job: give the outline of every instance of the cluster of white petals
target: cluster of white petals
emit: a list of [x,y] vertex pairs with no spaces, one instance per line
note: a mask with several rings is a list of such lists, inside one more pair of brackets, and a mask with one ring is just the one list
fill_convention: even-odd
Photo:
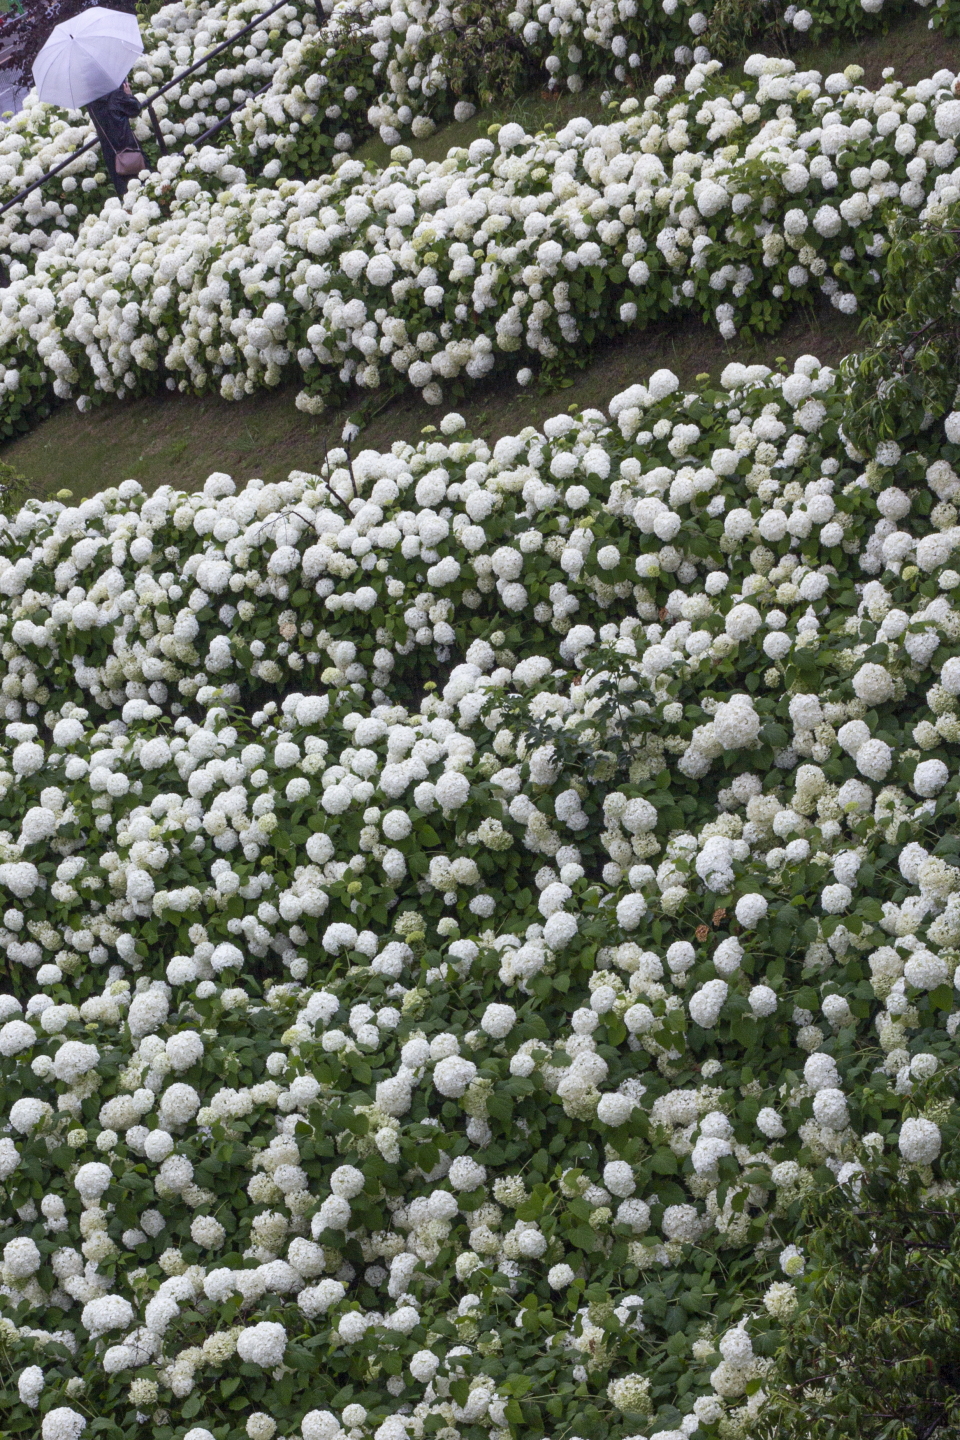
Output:
[[[892,79],[874,91],[856,82],[856,71],[824,75],[786,61],[753,56],[741,87],[714,60],[695,64],[683,81],[663,75],[643,104],[630,97],[608,125],[574,118],[556,135],[529,136],[514,122],[430,164],[398,146],[383,170],[348,157],[317,180],[264,180],[234,146],[165,155],[153,173],[84,216],[61,214],[55,198],[40,205],[57,213],[46,230],[31,224],[40,198],[8,212],[0,243],[12,277],[0,303],[0,418],[15,421],[53,393],[87,406],[98,393],[126,395],[166,387],[236,399],[294,376],[304,384],[297,403],[312,414],[351,394],[413,386],[429,404],[442,404],[445,387],[481,380],[499,365],[516,365],[524,383],[591,335],[613,335],[660,316],[665,300],[732,337],[761,300],[772,317],[822,294],[844,314],[875,301],[892,219],[900,212],[936,220],[960,194],[960,107],[947,69],[909,88]],[[816,377],[798,373],[784,391],[796,419],[796,445],[823,423],[824,407]],[[669,504],[652,497],[639,523],[666,542],[673,538],[678,494],[698,495],[705,483],[695,471]],[[755,449],[759,459],[780,440],[779,419],[733,438],[715,474]],[[659,398],[655,383],[625,391],[618,419],[625,436],[637,432],[646,403]],[[841,543],[842,518],[827,495],[809,509],[809,519]],[[771,544],[802,531],[775,510],[763,518],[762,539]],[[893,506],[886,553],[902,560],[912,537],[896,526]],[[928,569],[941,563],[939,538],[928,536],[916,559]],[[681,425],[671,439],[677,457],[696,439],[696,426]],[[733,639],[754,622],[747,604],[730,621]],[[742,508],[724,519],[733,538],[752,517]],[[764,641],[775,660],[781,641],[773,634]],[[872,751],[863,758],[874,772],[883,763]]]
[[[16,1431],[69,1440],[110,1426],[191,1440],[507,1440],[546,1424],[530,1389],[561,1399],[569,1432],[669,1439],[755,1431],[779,1328],[795,1311],[804,1272],[803,1200],[826,1173],[847,1185],[885,1151],[929,1186],[957,1125],[942,1079],[955,1063],[960,1013],[960,770],[960,413],[861,455],[843,435],[846,394],[836,371],[805,354],[789,370],[735,363],[689,392],[664,368],[594,410],[577,407],[489,444],[448,412],[417,446],[332,451],[276,485],[212,474],[197,494],[125,481],[75,505],[33,500],[0,521],[0,1322]],[[736,81],[708,56],[710,12],[663,1],[656,26],[633,0],[522,0],[506,21],[557,89],[675,55],[648,97],[534,137],[509,123],[429,164],[398,142],[473,111],[443,68],[450,9],[430,0],[343,0],[331,8],[289,3],[157,109],[174,154],[110,201],[96,155],[0,221],[0,424],[25,424],[39,404],[168,388],[239,398],[296,374],[307,412],[352,392],[412,388],[431,404],[509,361],[523,384],[586,341],[686,308],[730,338],[761,303],[772,318],[821,295],[847,315],[872,298],[897,215],[940,221],[960,196],[954,73],[868,89],[857,66],[832,76],[754,55]],[[257,0],[161,8],[132,77],[138,94],[168,80],[258,13]],[[0,136],[0,196],[13,193],[88,133],[32,100]],[[395,149],[380,170],[348,154],[374,128]],[[799,32],[834,23],[827,11],[789,9]],[[237,107],[215,144],[188,145]]]

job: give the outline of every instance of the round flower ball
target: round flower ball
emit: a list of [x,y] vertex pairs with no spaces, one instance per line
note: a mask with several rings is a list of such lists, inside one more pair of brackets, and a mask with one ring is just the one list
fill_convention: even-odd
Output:
[[649,1379],[638,1374],[630,1374],[613,1381],[608,1387],[607,1393],[613,1405],[623,1413],[644,1415],[649,1413],[651,1408]]
[[387,812],[383,817],[381,823],[384,835],[391,841],[399,841],[409,836],[413,828],[411,819],[407,813],[398,809]]
[[245,1429],[249,1440],[272,1440],[277,1428],[276,1423],[272,1417],[263,1412],[255,1412],[247,1418]]
[[753,928],[766,916],[768,909],[768,903],[765,897],[758,893],[750,893],[741,897],[737,902],[735,909],[736,918],[741,925],[748,929]]
[[919,1080],[927,1080],[937,1073],[939,1066],[939,1061],[936,1056],[928,1053],[921,1053],[914,1057],[910,1064],[910,1072],[913,1077]]
[[549,947],[553,950],[559,950],[565,947],[577,933],[578,925],[576,918],[564,911],[559,911],[549,917],[544,927],[544,939]]
[[761,984],[753,987],[749,993],[748,1000],[752,1013],[758,1018],[763,1018],[773,1014],[776,1010],[778,1002],[776,992],[769,986]]
[[617,922],[622,930],[631,931],[637,928],[647,911],[646,899],[640,893],[633,893],[623,897],[618,903],[616,911]]
[[676,941],[671,944],[667,950],[666,955],[667,964],[672,974],[685,974],[695,963],[695,950],[693,945],[686,941]]
[[949,778],[949,771],[947,766],[941,759],[930,759],[921,762],[917,765],[911,786],[920,797],[931,798],[939,793],[943,788]]
[[728,937],[718,945],[713,957],[713,962],[716,969],[721,976],[728,976],[733,974],[739,969],[743,955],[743,949],[736,937]]
[[645,1034],[654,1027],[656,1020],[652,1010],[645,1004],[639,1003],[629,1007],[623,1015],[624,1024],[631,1034]]
[[286,1331],[282,1325],[276,1322],[262,1321],[243,1330],[237,1340],[237,1352],[242,1361],[259,1365],[264,1368],[274,1368],[282,1362],[287,1341]]
[[960,695],[960,657],[952,657],[944,662],[940,672],[940,683],[949,694]]
[[764,1136],[770,1139],[782,1138],[786,1133],[786,1129],[776,1111],[769,1107],[764,1107],[758,1114],[756,1122],[758,1128]]
[[823,1052],[817,1052],[809,1057],[804,1066],[804,1081],[815,1092],[825,1088],[839,1088],[840,1078],[836,1063],[833,1057]]
[[39,1366],[33,1365],[25,1368],[18,1378],[18,1391],[20,1400],[34,1410],[38,1407],[40,1395],[45,1385],[45,1378],[42,1370]]
[[813,1105],[814,1117],[819,1124],[835,1131],[840,1131],[846,1128],[849,1123],[846,1098],[841,1090],[834,1088],[824,1088],[815,1095]]
[[919,1117],[906,1119],[901,1128],[898,1142],[901,1155],[908,1164],[919,1165],[929,1165],[938,1157],[941,1147],[941,1133],[939,1127],[932,1121]]
[[869,780],[882,781],[892,765],[893,755],[891,748],[887,743],[875,738],[871,738],[863,743],[858,749],[855,758],[855,762],[859,771]]
[[728,985],[724,980],[716,979],[707,982],[691,999],[689,1005],[689,1013],[694,1022],[703,1028],[708,1029],[716,1025],[728,993]]
[[869,662],[862,666],[853,678],[853,689],[858,699],[871,706],[881,704],[891,699],[893,694],[893,679],[884,666]]
[[741,1324],[726,1332],[720,1341],[718,1347],[724,1360],[733,1365],[747,1365],[753,1357],[753,1347],[749,1336]]
[[460,1098],[476,1076],[477,1068],[474,1063],[460,1056],[448,1056],[438,1062],[433,1073],[434,1084],[439,1093],[448,1098]]
[[410,1372],[414,1379],[423,1384],[429,1383],[434,1377],[439,1367],[439,1359],[431,1350],[420,1350],[415,1353],[409,1363]]
[[601,1096],[597,1109],[597,1117],[602,1123],[615,1127],[624,1124],[634,1109],[633,1102],[629,1097],[618,1093],[608,1093]]
[[365,1179],[363,1172],[353,1165],[343,1165],[334,1170],[330,1178],[330,1188],[334,1195],[349,1200],[360,1194],[364,1187]]
[[89,1301],[83,1308],[81,1322],[93,1339],[113,1329],[127,1329],[134,1321],[134,1311],[129,1301],[117,1295],[109,1294],[97,1297]]
[[701,1219],[695,1207],[689,1204],[675,1204],[666,1208],[663,1215],[662,1224],[663,1234],[668,1241],[675,1241],[683,1243],[694,1243],[699,1239],[702,1229]]
[[458,1157],[451,1166],[448,1175],[451,1184],[456,1190],[468,1192],[475,1190],[485,1182],[487,1174],[486,1168],[468,1156],[464,1155]]
[[950,974],[946,961],[939,955],[921,948],[914,952],[904,966],[904,978],[909,985],[928,992],[949,982]]
[[576,1275],[573,1269],[568,1263],[559,1263],[550,1268],[547,1275],[548,1283],[552,1289],[557,1290],[566,1289],[573,1281]]
[[41,1264],[42,1256],[35,1242],[29,1237],[16,1237],[5,1245],[3,1253],[3,1267],[13,1279],[25,1279],[36,1272]]
[[95,1200],[99,1198],[111,1183],[113,1176],[109,1166],[100,1162],[89,1162],[79,1167],[74,1179],[74,1185],[83,1200]]
[[849,886],[839,883],[824,888],[821,894],[821,904],[826,914],[839,914],[844,912],[849,906],[852,900],[852,892]]
[[226,1237],[226,1232],[223,1226],[212,1216],[202,1216],[194,1219],[190,1228],[191,1239],[202,1248],[213,1249],[220,1248]]
[[605,1166],[603,1172],[603,1185],[616,1197],[624,1199],[632,1195],[636,1188],[636,1184],[632,1166],[623,1160],[609,1161]]
[[52,731],[54,744],[59,748],[66,748],[76,743],[83,738],[84,730],[82,723],[78,720],[73,718],[65,718],[56,723]]
[[62,1406],[49,1410],[42,1420],[41,1431],[42,1440],[78,1440],[87,1425],[86,1418],[69,1407]]
[[516,1023],[516,1013],[513,1007],[504,1004],[491,1003],[486,1008],[480,1022],[480,1027],[495,1040],[503,1040]]

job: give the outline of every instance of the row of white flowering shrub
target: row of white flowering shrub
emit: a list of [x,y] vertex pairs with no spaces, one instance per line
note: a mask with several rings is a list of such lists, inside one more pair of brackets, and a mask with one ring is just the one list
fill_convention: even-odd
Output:
[[868,458],[841,440],[845,395],[835,374],[806,355],[790,375],[730,364],[717,387],[686,393],[662,370],[597,411],[568,413],[488,447],[453,414],[415,448],[330,454],[321,473],[241,490],[219,473],[197,495],[124,483],[76,506],[32,501],[0,530],[2,944],[7,976],[0,1005],[3,1417],[5,1433],[113,1440],[147,1424],[159,1440],[502,1440],[553,1434],[740,1440],[756,1432],[780,1325],[796,1306],[804,1268],[801,1206],[810,1189],[896,1153],[931,1186],[958,1126],[950,1099],[924,1097],[956,1067],[960,938],[958,844],[960,411],[927,428],[919,447],[885,442]]
[[[218,152],[216,168],[201,171],[206,189],[215,194],[223,186],[264,169],[268,179],[276,178],[285,155],[287,168],[317,174],[371,131],[367,112],[377,89],[370,53],[371,35],[350,6],[343,6],[320,28],[313,0],[299,0],[268,16],[240,41],[155,101],[154,112],[167,149],[179,154],[240,105],[238,117],[218,133],[230,149]],[[165,5],[143,29],[144,54],[131,71],[132,89],[141,102],[270,8],[264,0],[222,0],[216,5]],[[75,233],[86,215],[97,215],[114,192],[97,147],[60,172],[0,219],[0,254],[24,256],[46,248],[60,232]],[[22,111],[4,125],[0,145],[0,203],[7,201],[95,135],[85,110],[65,111],[41,102],[31,90]],[[133,127],[152,165],[160,158],[150,117],[144,112]]]
[[[375,130],[390,145],[411,134],[423,138],[444,121],[471,117],[485,67],[473,63],[455,94],[448,78],[450,35],[477,25],[459,13],[452,32],[448,7],[421,0],[344,0],[324,12],[309,0],[295,0],[267,19],[203,70],[173,87],[154,107],[166,146],[181,151],[236,107],[242,107],[219,136],[229,148],[221,164],[266,176],[316,174]],[[578,4],[575,0],[523,1],[514,12],[503,4],[502,29],[490,43],[492,64],[511,33],[522,50],[517,84],[541,74],[546,83],[578,92],[585,80],[622,84],[640,69],[710,59],[709,50],[693,44],[708,31],[712,6],[696,8],[691,0]],[[142,100],[257,17],[262,0],[219,0],[216,4],[179,2],[163,7],[144,29],[144,57],[130,73],[135,94]],[[0,220],[0,254],[43,249],[59,231],[75,231],[84,215],[97,214],[113,190],[95,148]],[[94,135],[85,113],[42,105],[32,92],[23,111],[8,123],[0,140],[0,204]],[[803,34],[837,30],[845,34],[889,21],[892,0],[827,0],[811,9],[789,5],[784,21]],[[144,114],[134,127],[153,162],[158,158],[150,122]],[[939,5],[930,24],[955,24],[952,4]],[[221,188],[211,176],[206,188]]]
[[[168,148],[180,151],[284,68],[280,50],[298,53],[319,35],[313,3],[288,4],[243,38],[234,51],[227,51],[155,102],[155,111]],[[142,29],[145,51],[130,76],[135,94],[142,100],[256,17],[267,5],[254,0],[225,3],[213,5],[167,5]],[[25,254],[44,248],[60,231],[75,232],[84,215],[97,214],[114,191],[104,168],[101,150],[95,147],[0,219],[0,249],[6,254]],[[93,129],[85,110],[63,110],[39,101],[35,91],[29,92],[23,110],[4,124],[0,133],[0,203],[6,202],[93,137]],[[142,115],[134,127],[152,162],[158,158],[150,120]],[[337,65],[324,58],[325,67],[337,71]]]
[[528,137],[516,123],[428,165],[401,148],[387,170],[370,172],[353,159],[322,180],[279,182],[271,192],[239,181],[213,196],[204,187],[204,170],[216,170],[224,152],[203,151],[190,162],[170,156],[150,179],[84,222],[77,237],[59,233],[48,248],[14,265],[0,308],[0,359],[4,372],[0,420],[9,434],[40,397],[136,393],[160,386],[236,398],[297,375],[305,384],[297,403],[314,413],[355,393],[412,386],[434,405],[453,398],[509,355],[522,384],[532,379],[532,366],[562,369],[572,351],[678,311],[693,311],[729,338],[742,328],[773,332],[796,303],[826,295],[844,314],[875,303],[891,217],[906,211],[941,220],[960,196],[960,100],[953,98],[953,73],[945,70],[907,90],[892,80],[875,92],[858,84],[858,69],[828,76],[795,70],[792,62],[755,56],[748,61],[749,87],[736,88],[715,62],[694,66],[683,85],[663,76],[643,105],[629,98],[608,126],[573,119],[556,137]]

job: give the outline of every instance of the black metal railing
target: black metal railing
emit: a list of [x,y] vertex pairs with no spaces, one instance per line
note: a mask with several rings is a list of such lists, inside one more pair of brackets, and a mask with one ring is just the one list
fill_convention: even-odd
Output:
[[[259,14],[245,26],[149,95],[142,107],[148,116],[161,153],[167,153],[167,147],[153,106],[155,101],[191,75],[204,67],[215,57],[231,47],[268,17],[287,4],[290,0],[278,0],[270,8]],[[50,170],[27,186],[0,207],[0,215],[17,205],[30,194],[66,168],[82,155],[101,143],[97,137],[87,142]],[[272,81],[268,81],[260,90],[233,106],[222,119],[191,143],[204,142],[223,127],[237,110],[268,88]]]

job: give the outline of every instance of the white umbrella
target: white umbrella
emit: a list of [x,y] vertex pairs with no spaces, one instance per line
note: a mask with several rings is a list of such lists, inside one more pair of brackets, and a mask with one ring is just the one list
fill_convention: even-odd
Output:
[[93,7],[55,27],[34,62],[33,75],[39,100],[70,109],[77,109],[111,92],[123,82],[138,56],[143,53],[143,43],[135,15],[97,7]]

